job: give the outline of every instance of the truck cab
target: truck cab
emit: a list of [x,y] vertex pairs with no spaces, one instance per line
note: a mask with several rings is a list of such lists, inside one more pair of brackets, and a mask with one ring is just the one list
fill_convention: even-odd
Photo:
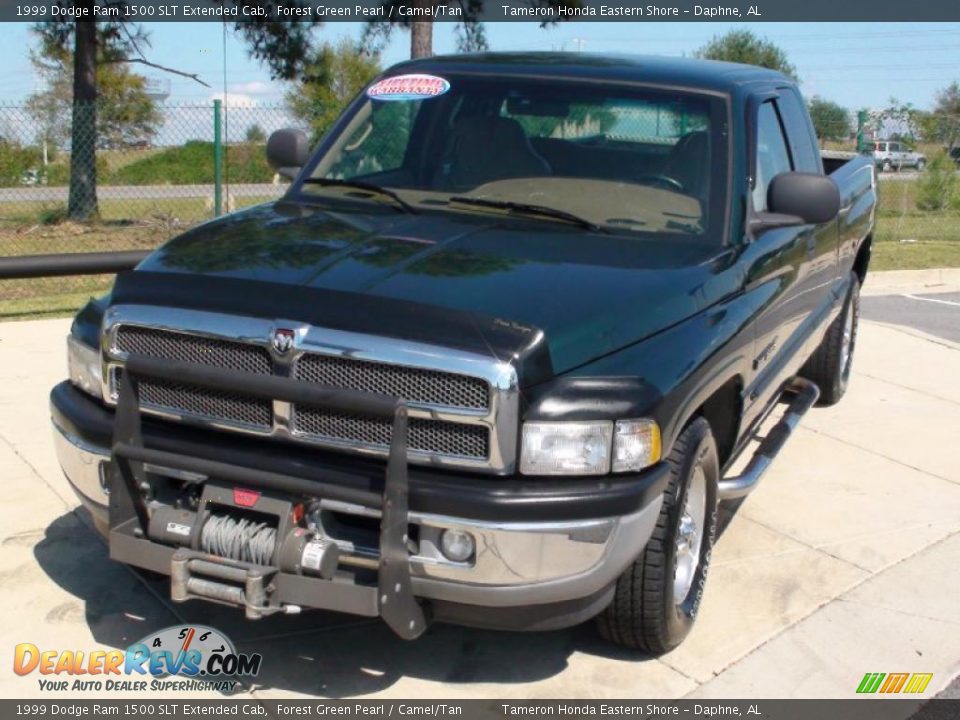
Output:
[[[875,202],[874,167],[864,157],[825,167],[802,99],[793,81],[771,70],[709,61],[540,53],[444,56],[396,65],[366,88],[315,148],[299,130],[280,130],[268,140],[268,159],[293,182],[283,198],[199,225],[164,245],[77,314],[68,341],[70,378],[52,389],[51,410],[59,459],[71,483],[108,538],[113,559],[170,576],[173,600],[203,599],[240,606],[250,619],[312,607],[381,618],[401,637],[417,638],[432,621],[524,630],[556,629],[596,618],[600,632],[612,642],[660,654],[678,645],[692,627],[704,590],[719,502],[750,493],[813,403],[836,403],[847,389],[856,336],[858,290],[867,272]],[[737,475],[729,469],[744,452],[750,459]],[[777,421],[762,439],[756,432],[767,417]]]

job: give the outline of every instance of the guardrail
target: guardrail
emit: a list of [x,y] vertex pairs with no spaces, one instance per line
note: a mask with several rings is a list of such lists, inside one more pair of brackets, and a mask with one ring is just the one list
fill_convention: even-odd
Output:
[[147,256],[149,251],[124,251],[50,254],[0,257],[0,280],[51,277],[59,277],[116,273],[131,269]]

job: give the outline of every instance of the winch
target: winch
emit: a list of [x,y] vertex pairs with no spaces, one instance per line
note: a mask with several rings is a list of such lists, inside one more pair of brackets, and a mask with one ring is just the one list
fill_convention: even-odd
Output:
[[212,556],[249,565],[278,568],[285,572],[318,576],[328,580],[334,576],[339,560],[339,552],[336,544],[321,534],[297,523],[302,513],[291,501],[257,494],[255,502],[258,506],[256,511],[235,505],[236,490],[207,483],[196,511],[155,502],[151,504],[147,536],[164,544],[190,548]]

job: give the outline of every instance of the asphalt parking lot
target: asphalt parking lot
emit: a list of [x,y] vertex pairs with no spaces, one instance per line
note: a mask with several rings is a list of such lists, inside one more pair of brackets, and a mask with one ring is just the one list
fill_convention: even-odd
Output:
[[863,297],[860,315],[865,319],[917,330],[956,343],[960,343],[960,292],[929,293],[919,292],[902,292],[898,293]]
[[[263,671],[243,691],[258,698],[291,696],[392,698],[549,697],[852,697],[865,671],[933,672],[928,696],[944,688],[960,670],[960,467],[955,450],[960,419],[960,294],[919,289],[865,297],[854,375],[848,396],[835,408],[813,410],[759,489],[726,516],[697,627],[683,647],[658,659],[606,646],[590,627],[527,636],[437,625],[416,642],[400,642],[379,622],[318,612],[246,623],[238,611],[211,605],[170,603],[165,582],[144,577],[110,561],[104,543],[92,530],[56,464],[49,432],[46,393],[65,373],[63,341],[69,322],[52,320],[0,324],[0,467],[4,475],[5,502],[0,507],[0,578],[8,621],[0,628],[4,667],[9,668],[14,644],[27,641],[45,648],[85,650],[122,648],[165,626],[200,622],[222,630],[242,649],[264,654]],[[37,677],[0,673],[0,697],[40,697]]]

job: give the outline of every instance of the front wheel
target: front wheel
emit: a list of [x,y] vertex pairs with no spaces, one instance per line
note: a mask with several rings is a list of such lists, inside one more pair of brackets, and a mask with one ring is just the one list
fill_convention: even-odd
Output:
[[851,273],[850,286],[842,311],[829,327],[821,343],[800,371],[800,375],[817,384],[820,390],[819,403],[826,406],[836,404],[847,391],[857,337],[859,314],[859,280],[855,273]]
[[618,580],[613,601],[597,620],[600,634],[616,644],[660,655],[678,646],[692,629],[702,597],[717,529],[717,488],[719,480],[719,464],[716,446],[709,423],[703,418],[696,418],[680,434],[667,461],[670,467],[670,477],[655,530],[644,551],[624,572]]
[[926,164],[926,160],[921,159],[917,161],[916,168],[918,172],[922,172],[924,169]]

